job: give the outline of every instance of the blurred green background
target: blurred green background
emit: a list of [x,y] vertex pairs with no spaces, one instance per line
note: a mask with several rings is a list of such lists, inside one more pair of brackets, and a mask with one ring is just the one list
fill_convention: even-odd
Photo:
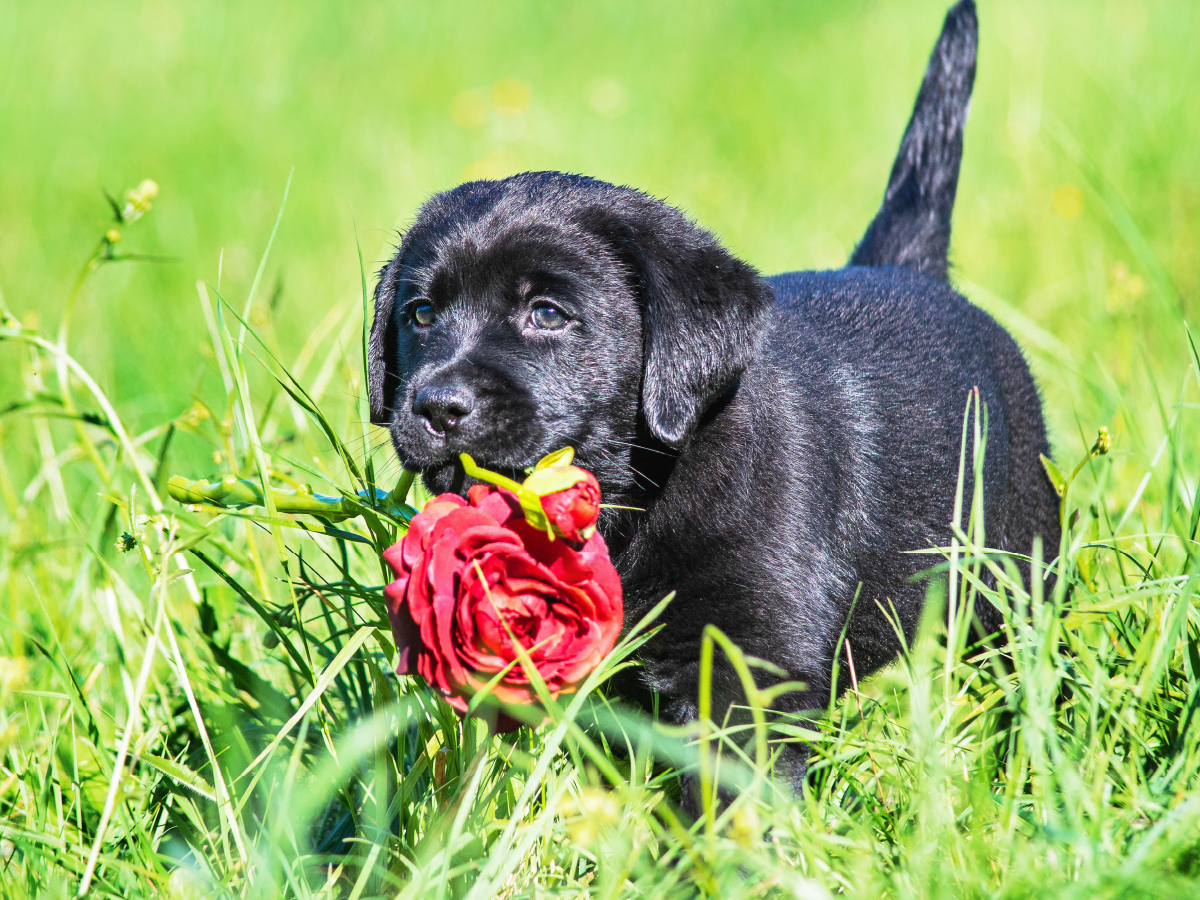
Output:
[[[356,222],[369,269],[377,268],[423,198],[468,178],[542,168],[576,171],[640,187],[681,206],[764,272],[840,265],[876,209],[946,4],[940,0],[734,3],[181,3],[149,0],[138,3],[0,3],[0,289],[11,311],[53,332],[70,286],[110,215],[104,198],[152,177],[162,189],[152,214],[129,230],[119,249],[171,256],[170,263],[107,266],[87,283],[70,346],[134,423],[145,427],[185,411],[196,386],[217,384],[200,350],[206,338],[194,281],[221,277],[225,296],[244,300],[294,166],[292,192],[264,278],[258,321],[270,320],[287,359],[334,305],[357,303]],[[1169,407],[1188,361],[1181,317],[1195,315],[1200,284],[1200,5],[1194,1],[982,2],[979,66],[951,247],[957,283],[1018,335],[1043,385],[1057,445],[1073,449],[1125,400],[1137,414],[1154,412],[1150,373]],[[15,351],[0,357],[0,404],[22,391]],[[14,447],[8,463],[29,472],[36,462]]]

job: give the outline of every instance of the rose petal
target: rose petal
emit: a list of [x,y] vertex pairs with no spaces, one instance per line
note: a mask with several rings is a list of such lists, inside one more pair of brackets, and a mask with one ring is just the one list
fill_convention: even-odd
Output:
[[417,657],[425,648],[420,636],[420,628],[412,618],[406,606],[401,606],[390,616],[397,652],[396,672],[401,675],[414,674],[417,670]]
[[479,526],[494,527],[498,525],[495,519],[480,510],[473,507],[464,507],[450,511],[435,523],[430,531],[428,540],[432,543],[436,542],[448,531],[460,535],[471,528]]
[[408,579],[408,588],[405,595],[410,614],[417,623],[423,623],[427,617],[432,603],[432,593],[428,577],[428,569],[426,561],[426,555],[422,554],[418,557],[413,569],[413,576]]
[[473,505],[493,518],[500,524],[506,524],[515,519],[524,519],[524,514],[516,497],[512,492],[492,485],[475,485],[468,491]]

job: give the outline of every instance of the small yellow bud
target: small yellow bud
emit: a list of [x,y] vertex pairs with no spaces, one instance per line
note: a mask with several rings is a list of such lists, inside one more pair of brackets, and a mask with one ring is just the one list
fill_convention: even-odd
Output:
[[110,244],[116,244],[121,238],[121,234],[120,230],[116,228],[112,228],[107,231],[105,235],[105,240]]
[[207,409],[199,403],[195,403],[186,413],[181,416],[179,421],[187,427],[196,428],[205,420],[210,417]]
[[1105,455],[1110,452],[1112,443],[1110,434],[1106,426],[1101,426],[1098,432],[1097,438],[1092,450],[1092,455]]
[[122,216],[126,222],[131,222],[139,218],[150,209],[152,200],[158,195],[159,189],[157,183],[149,179],[145,179],[137,187],[129,189],[125,195],[126,204],[122,212]]

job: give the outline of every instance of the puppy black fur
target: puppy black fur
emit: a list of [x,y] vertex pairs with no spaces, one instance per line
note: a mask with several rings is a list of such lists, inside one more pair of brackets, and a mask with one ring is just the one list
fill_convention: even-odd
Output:
[[[600,526],[623,579],[628,623],[672,590],[663,631],[644,650],[637,688],[659,690],[666,714],[680,722],[696,717],[699,637],[706,623],[716,624],[749,654],[771,661],[809,688],[778,701],[784,712],[823,707],[829,699],[833,653],[857,592],[848,634],[860,677],[893,659],[900,643],[876,602],[892,603],[910,637],[919,617],[926,586],[915,578],[930,558],[905,552],[949,543],[964,407],[976,387],[990,414],[983,487],[988,543],[998,549],[1028,555],[1037,534],[1051,550],[1058,542],[1057,500],[1037,457],[1049,452],[1038,393],[1018,347],[1003,330],[946,282],[950,223],[977,50],[974,6],[963,0],[946,17],[880,210],[845,269],[763,277],[672,207],[633,189],[551,171],[469,183],[430,199],[381,275],[369,349],[372,420],[389,428],[398,455],[436,491],[464,491],[460,450],[492,469],[517,470],[568,443],[599,479],[608,502],[645,511],[605,510]],[[714,672],[714,706],[719,711],[743,698],[731,669]],[[547,304],[555,309],[554,328],[538,327]],[[986,628],[998,625],[997,611],[977,610]],[[803,752],[791,756],[793,778],[803,773]]]

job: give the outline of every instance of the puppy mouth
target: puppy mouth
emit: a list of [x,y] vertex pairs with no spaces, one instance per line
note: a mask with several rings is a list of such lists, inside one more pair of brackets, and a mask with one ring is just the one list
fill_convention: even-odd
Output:
[[428,487],[439,492],[465,493],[468,487],[479,482],[466,476],[460,458],[460,453],[467,453],[479,467],[498,473],[519,482],[524,480],[527,470],[533,467],[549,450],[542,452],[529,452],[528,448],[512,447],[507,448],[481,446],[473,442],[459,440],[422,426],[419,440],[415,441],[399,435],[393,436],[393,445],[403,466],[420,474]]
[[[471,486],[482,483],[477,479],[467,476],[457,456],[439,463],[423,467],[418,470],[427,488],[435,493],[452,493],[464,495]],[[532,467],[533,463],[525,465],[510,465],[475,459],[476,463],[482,468],[504,476],[521,483],[526,478],[526,470]]]
[[442,435],[434,433],[438,443],[432,447],[426,447],[416,452],[411,452],[405,447],[395,444],[398,455],[405,468],[422,473],[432,472],[450,466],[461,467],[460,454],[467,453],[478,466],[507,475],[512,472],[519,473],[534,466],[548,451],[530,454],[518,452],[498,452],[488,449],[474,447],[467,443],[448,440]]

